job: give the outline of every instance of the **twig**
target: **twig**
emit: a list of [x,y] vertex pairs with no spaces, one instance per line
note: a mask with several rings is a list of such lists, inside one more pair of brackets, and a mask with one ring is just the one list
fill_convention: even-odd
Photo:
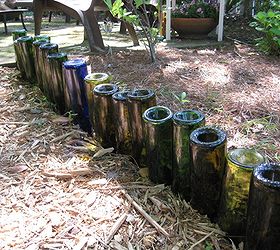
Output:
[[191,250],[196,246],[205,240],[215,232],[213,231],[211,232],[204,237],[200,240],[193,244],[189,249],[190,250]]
[[55,138],[51,140],[51,143],[53,143],[61,140],[66,138],[74,133],[72,130],[71,132],[64,134]]
[[141,206],[140,206],[134,201],[132,197],[127,194],[127,193],[123,191],[124,196],[128,199],[138,212],[140,212],[144,218],[160,232],[167,237],[171,236],[154,220],[154,219],[143,210]]
[[109,235],[105,242],[107,244],[109,244],[112,239],[116,233],[122,225],[126,219],[127,218],[127,214],[125,212],[115,223],[109,233]]

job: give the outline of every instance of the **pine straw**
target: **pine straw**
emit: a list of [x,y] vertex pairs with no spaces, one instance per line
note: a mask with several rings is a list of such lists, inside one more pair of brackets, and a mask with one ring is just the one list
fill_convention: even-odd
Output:
[[[68,120],[55,114],[41,95],[37,88],[16,79],[17,71],[1,68],[0,103],[0,161],[1,171],[0,176],[1,194],[0,249],[175,249],[203,249],[207,245],[212,245],[216,249],[235,249],[216,225],[210,223],[206,217],[200,215],[190,207],[188,203],[173,194],[167,186],[151,184],[143,175],[139,175],[138,168],[128,156],[109,154],[93,158],[96,153],[102,155],[104,152],[97,142],[88,137]],[[254,146],[273,160],[279,159],[279,72],[277,60],[258,56],[248,48],[237,46],[232,51],[205,50],[181,50],[158,48],[159,62],[153,65],[148,64],[148,57],[141,51],[117,52],[112,55],[89,57],[93,70],[112,73],[122,87],[146,87],[155,89],[158,97],[158,103],[169,107],[174,111],[184,108],[192,108],[199,109],[206,114],[208,123],[218,125],[227,130],[229,147]],[[188,103],[182,104],[175,100],[174,95],[186,90]]]

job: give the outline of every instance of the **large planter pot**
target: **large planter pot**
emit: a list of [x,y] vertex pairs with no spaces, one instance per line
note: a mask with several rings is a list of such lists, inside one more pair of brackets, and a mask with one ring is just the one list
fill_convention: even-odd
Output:
[[174,16],[171,20],[171,27],[177,32],[180,37],[201,36],[205,36],[217,26],[217,21],[213,18],[174,18]]

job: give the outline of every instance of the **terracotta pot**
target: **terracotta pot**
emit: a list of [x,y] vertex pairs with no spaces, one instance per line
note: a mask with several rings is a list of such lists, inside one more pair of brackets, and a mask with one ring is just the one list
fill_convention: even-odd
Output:
[[197,36],[198,35],[202,36],[204,35],[205,36],[217,26],[217,21],[213,18],[172,18],[171,21],[171,27],[178,33],[180,37],[188,37],[193,35]]

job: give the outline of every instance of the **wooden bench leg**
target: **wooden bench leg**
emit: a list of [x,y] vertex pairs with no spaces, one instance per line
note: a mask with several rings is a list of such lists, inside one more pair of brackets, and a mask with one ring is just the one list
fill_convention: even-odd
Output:
[[24,21],[23,17],[23,13],[20,14],[22,24],[24,29],[27,31]]
[[4,26],[5,34],[7,35],[8,34],[7,27],[7,21],[6,14],[3,14],[3,18]]

